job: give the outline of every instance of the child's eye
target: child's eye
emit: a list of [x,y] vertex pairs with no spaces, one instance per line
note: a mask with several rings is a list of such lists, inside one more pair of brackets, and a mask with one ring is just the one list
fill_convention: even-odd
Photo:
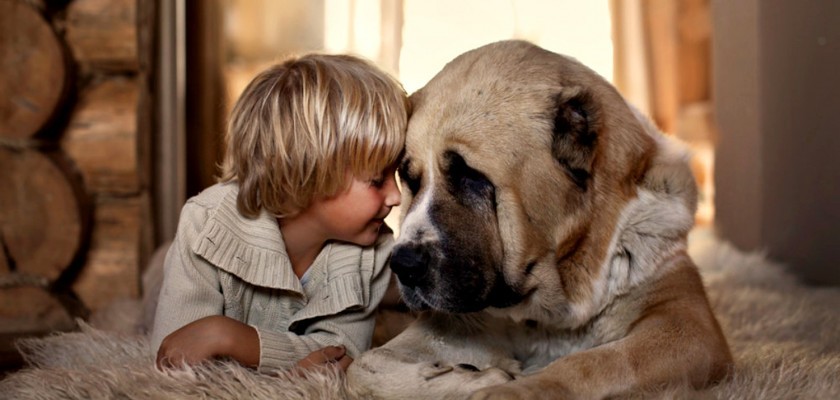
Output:
[[371,186],[378,187],[376,188],[382,187],[385,182],[385,180],[384,176],[380,176],[378,177],[372,178],[369,182]]

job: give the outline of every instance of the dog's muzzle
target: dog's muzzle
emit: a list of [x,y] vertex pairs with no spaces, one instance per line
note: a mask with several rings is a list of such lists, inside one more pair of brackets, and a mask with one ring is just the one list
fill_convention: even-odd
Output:
[[428,272],[431,257],[426,246],[414,244],[397,245],[391,255],[390,264],[392,271],[396,274],[403,285],[414,288],[421,284],[426,277]]
[[440,254],[438,247],[412,242],[395,245],[391,255],[390,265],[399,280],[403,299],[409,307],[416,310],[431,309],[448,312],[476,312],[488,307],[504,308],[522,302],[523,296],[507,285],[502,275],[490,264],[471,258],[469,254],[462,254],[458,257],[452,258]]

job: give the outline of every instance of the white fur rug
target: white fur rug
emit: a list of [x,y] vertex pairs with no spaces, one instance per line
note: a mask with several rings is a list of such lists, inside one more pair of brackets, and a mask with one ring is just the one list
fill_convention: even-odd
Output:
[[[726,334],[736,360],[736,369],[727,380],[712,388],[700,391],[679,387],[632,397],[723,399],[840,399],[840,288],[816,288],[803,286],[781,266],[769,262],[760,254],[744,254],[717,240],[706,230],[696,230],[690,238],[690,252],[701,269],[713,307]],[[18,345],[30,366],[0,381],[0,398],[21,399],[87,399],[110,398],[141,399],[177,398],[196,399],[263,399],[353,398],[339,376],[315,375],[305,379],[261,375],[232,363],[222,363],[166,373],[155,370],[148,349],[148,340],[144,335],[115,332],[113,322],[108,331],[82,324],[80,332],[24,341]],[[122,305],[123,327],[141,320],[140,305]]]

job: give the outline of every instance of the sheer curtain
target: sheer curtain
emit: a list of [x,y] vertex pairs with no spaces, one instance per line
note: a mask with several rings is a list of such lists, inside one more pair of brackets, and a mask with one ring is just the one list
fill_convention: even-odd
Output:
[[713,219],[713,151],[716,132],[713,111],[711,64],[711,49],[712,27],[709,0],[610,0],[615,48],[615,84],[625,97],[654,120],[664,132],[677,136],[690,144],[694,154],[692,166],[700,188],[700,201],[696,221],[701,224],[710,223]]

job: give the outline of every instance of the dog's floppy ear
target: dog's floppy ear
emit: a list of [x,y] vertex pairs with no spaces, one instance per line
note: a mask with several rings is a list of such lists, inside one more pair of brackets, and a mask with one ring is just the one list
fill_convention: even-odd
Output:
[[652,156],[644,162],[644,169],[640,182],[641,188],[681,201],[693,215],[696,210],[697,204],[698,188],[690,164],[692,154],[686,143],[675,138],[664,135],[642,112],[632,105],[628,105],[648,138],[652,138],[653,144]]
[[588,188],[591,177],[594,153],[600,121],[599,121],[597,109],[594,105],[590,93],[577,88],[566,88],[555,98],[552,153],[554,157],[574,183],[585,192]]

